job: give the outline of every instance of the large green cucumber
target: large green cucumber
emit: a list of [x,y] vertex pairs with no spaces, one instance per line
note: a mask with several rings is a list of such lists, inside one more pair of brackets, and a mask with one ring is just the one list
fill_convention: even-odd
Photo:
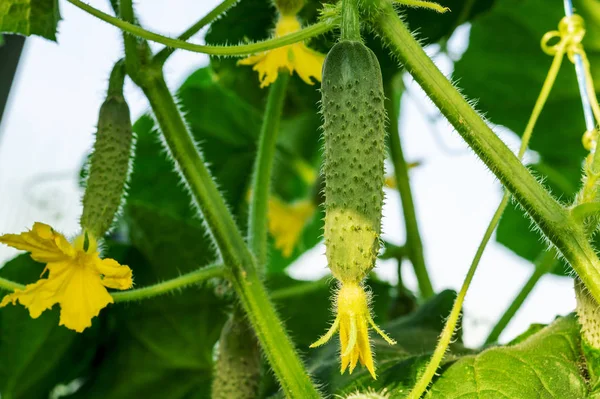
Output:
[[341,41],[332,48],[326,58],[323,69],[322,90],[322,111],[324,118],[324,137],[325,159],[324,163],[326,216],[324,234],[328,263],[333,275],[342,282],[360,282],[374,266],[380,246],[381,219],[383,200],[385,145],[385,115],[383,85],[380,66],[374,53],[359,41]]

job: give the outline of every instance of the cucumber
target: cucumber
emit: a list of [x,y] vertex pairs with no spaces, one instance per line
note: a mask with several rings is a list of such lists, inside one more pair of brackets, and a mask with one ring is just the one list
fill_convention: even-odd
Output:
[[109,230],[118,211],[125,191],[130,168],[130,163],[133,144],[133,135],[129,108],[123,96],[113,93],[108,95],[100,109],[98,123],[93,152],[90,159],[90,165],[83,202],[83,211],[80,223],[83,229],[99,239]]
[[384,93],[380,66],[374,53],[359,41],[341,41],[332,48],[326,58],[323,69],[322,92],[322,112],[324,119],[324,132],[325,220],[324,235],[327,259],[333,275],[343,283],[359,283],[373,269],[380,246],[381,218],[384,195],[385,123]]

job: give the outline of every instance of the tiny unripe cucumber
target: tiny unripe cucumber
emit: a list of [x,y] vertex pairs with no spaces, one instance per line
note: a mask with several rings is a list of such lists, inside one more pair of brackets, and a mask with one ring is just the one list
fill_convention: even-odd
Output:
[[101,106],[93,152],[90,161],[90,167],[83,202],[83,213],[81,219],[81,226],[96,237],[102,237],[110,228],[124,196],[129,169],[133,140],[132,128],[129,108],[124,98],[119,95],[109,95]]
[[253,333],[247,321],[242,316],[236,315],[229,319],[222,329],[219,344],[219,352],[212,384],[211,399],[255,399],[258,395],[261,362],[259,347],[254,338],[248,339]]
[[362,43],[355,41],[341,41],[330,50],[324,62],[322,84],[322,111],[324,119],[324,149],[325,203],[326,211],[324,233],[328,263],[333,275],[342,282],[360,282],[374,267],[380,245],[381,219],[383,200],[385,145],[385,124],[384,93],[380,66],[374,53]]

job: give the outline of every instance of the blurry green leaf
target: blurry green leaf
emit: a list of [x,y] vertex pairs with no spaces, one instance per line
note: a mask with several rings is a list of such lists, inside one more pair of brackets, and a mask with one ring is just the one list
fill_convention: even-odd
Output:
[[[367,370],[362,367],[357,367],[352,374],[340,374],[338,339],[333,340],[311,358],[311,370],[318,380],[326,384],[323,388],[326,393],[333,394],[346,394],[358,390],[363,391],[369,388],[380,391],[384,388],[402,398],[414,384],[418,372],[426,365],[436,344],[446,318],[449,313],[456,296],[455,292],[447,290],[442,292],[420,307],[416,312],[382,325],[383,329],[398,343],[392,347],[375,334],[372,334],[377,370],[377,380],[373,380]],[[457,354],[468,353],[462,346],[459,332],[457,342],[451,345],[450,353]]]
[[[540,40],[545,33],[556,29],[564,13],[562,2],[548,2],[541,0],[498,0],[491,11],[475,20],[472,27],[469,48],[456,66],[454,75],[467,97],[478,100],[478,108],[494,123],[504,125],[521,136],[552,61],[540,48]],[[580,97],[573,65],[565,58],[557,80],[534,132],[530,147],[540,155],[542,161],[534,166],[535,174],[541,176],[554,195],[565,202],[570,202],[580,185],[581,167],[586,153],[580,141],[585,129]],[[530,221],[524,217],[522,211],[511,206],[505,213],[498,228],[497,240],[519,255],[533,261],[546,246],[538,234],[530,231]],[[587,21],[587,34],[583,42],[588,53],[596,82],[600,77],[600,30],[597,23],[600,7],[597,1],[581,0],[575,2],[576,9]],[[555,273],[562,275],[569,274],[565,266],[556,269]]]
[[[126,216],[129,228],[131,242],[149,261],[148,267],[154,269],[155,273],[145,273],[140,276],[135,276],[136,285],[143,286],[158,283],[157,276],[162,280],[176,277],[181,274],[189,272],[216,260],[216,253],[208,239],[207,233],[203,226],[170,216],[161,210],[150,205],[134,201],[127,203]],[[147,278],[151,280],[143,280]]]
[[585,380],[581,373],[581,361],[579,327],[574,315],[560,318],[549,326],[531,336],[522,342],[512,346],[488,349],[476,355],[463,357],[446,369],[430,389],[427,398],[451,399],[456,398],[517,398],[522,399],[537,398],[586,398],[588,389]]
[[21,34],[26,36],[33,35],[37,35],[56,42],[56,37],[57,25],[60,19],[58,0],[2,0],[0,3],[0,32]]
[[[17,304],[0,309],[0,395],[7,398],[18,399],[46,399],[54,387],[60,383],[67,383],[81,376],[86,368],[90,367],[96,348],[98,318],[94,318],[92,327],[80,334],[59,325],[59,307],[55,304],[54,309],[43,312],[39,318],[33,320],[23,305]],[[7,263],[0,271],[1,277],[29,284],[36,281],[45,266],[32,260],[29,255],[25,254],[17,257]],[[7,294],[3,290],[0,295]]]

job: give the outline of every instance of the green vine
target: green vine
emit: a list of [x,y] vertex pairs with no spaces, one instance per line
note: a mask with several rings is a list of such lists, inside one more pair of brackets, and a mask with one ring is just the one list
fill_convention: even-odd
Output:
[[114,26],[131,35],[147,40],[163,44],[174,49],[181,49],[189,51],[212,55],[223,56],[243,56],[253,54],[304,41],[311,38],[325,33],[333,29],[338,25],[335,19],[326,20],[304,28],[300,31],[286,35],[281,37],[245,45],[231,46],[216,46],[192,44],[178,39],[175,39],[151,32],[131,23],[107,14],[89,5],[78,0],[67,0],[72,4],[86,12]]
[[284,103],[289,74],[285,72],[280,72],[278,78],[271,86],[263,119],[252,183],[252,195],[250,204],[248,230],[248,239],[250,247],[254,253],[260,270],[264,270],[267,262],[267,256],[268,234],[267,230],[268,218],[268,207],[271,184],[272,171],[280,125],[280,121]]

